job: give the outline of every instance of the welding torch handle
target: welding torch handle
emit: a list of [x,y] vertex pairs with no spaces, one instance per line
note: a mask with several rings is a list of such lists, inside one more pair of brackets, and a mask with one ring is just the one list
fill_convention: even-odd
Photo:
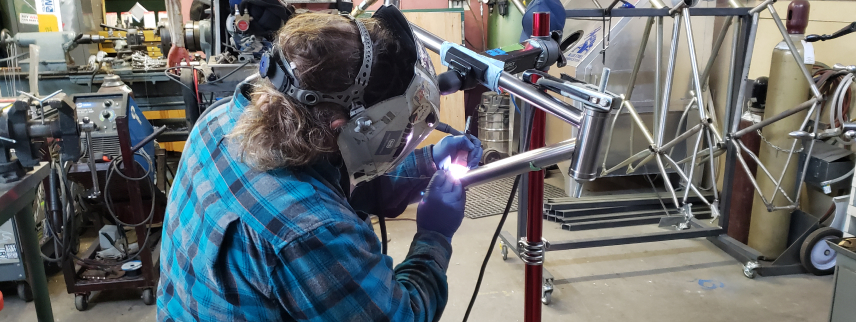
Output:
[[135,153],[144,146],[155,139],[155,138],[161,134],[166,131],[167,127],[166,126],[162,126],[154,131],[153,133],[146,137],[142,140],[132,147],[132,153]]
[[440,121],[435,129],[441,132],[442,132],[456,136],[457,136],[465,134],[455,129],[451,126],[445,123],[441,122]]

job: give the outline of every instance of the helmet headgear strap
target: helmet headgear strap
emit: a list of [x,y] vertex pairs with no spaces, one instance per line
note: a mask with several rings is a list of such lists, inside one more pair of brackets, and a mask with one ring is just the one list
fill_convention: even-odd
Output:
[[373,64],[373,45],[368,31],[361,21],[352,19],[357,26],[363,47],[363,55],[361,64],[354,82],[348,89],[339,92],[327,93],[305,89],[300,86],[295,70],[296,66],[286,59],[281,49],[273,48],[272,53],[265,53],[260,61],[259,68],[260,75],[264,78],[268,78],[279,91],[308,106],[313,106],[325,102],[333,103],[350,109],[352,112],[364,108],[365,104],[363,97],[371,74],[371,68]]

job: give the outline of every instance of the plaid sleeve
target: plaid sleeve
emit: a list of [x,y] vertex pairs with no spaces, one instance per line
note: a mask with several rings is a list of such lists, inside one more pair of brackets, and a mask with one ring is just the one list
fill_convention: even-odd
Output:
[[417,201],[421,198],[421,192],[425,190],[431,178],[437,169],[431,154],[432,145],[416,150],[405,158],[401,163],[389,173],[356,187],[351,193],[350,204],[355,210],[374,215],[392,218],[397,217],[406,209],[408,205]]
[[407,258],[393,270],[391,257],[382,254],[378,238],[365,222],[338,220],[325,223],[283,247],[279,256],[282,262],[272,274],[270,283],[274,288],[274,295],[293,318],[308,321],[438,321],[449,297],[446,272],[451,255],[451,246],[442,235],[434,232],[416,233]]

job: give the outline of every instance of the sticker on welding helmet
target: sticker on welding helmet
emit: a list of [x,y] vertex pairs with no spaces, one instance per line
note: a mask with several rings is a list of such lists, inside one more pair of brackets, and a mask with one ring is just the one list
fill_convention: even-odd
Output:
[[375,155],[386,155],[392,153],[397,146],[395,143],[401,138],[402,130],[396,131],[387,131],[384,136],[382,140],[383,144],[379,146],[377,151],[376,151]]
[[18,254],[16,248],[16,244],[6,244],[4,247],[5,252],[8,259],[16,259],[18,258]]

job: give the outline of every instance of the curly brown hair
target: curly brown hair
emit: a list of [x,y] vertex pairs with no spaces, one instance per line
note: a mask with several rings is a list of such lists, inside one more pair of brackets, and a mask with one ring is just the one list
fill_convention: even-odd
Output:
[[[336,141],[337,131],[330,126],[333,120],[348,118],[344,107],[330,103],[322,103],[309,107],[280,92],[266,79],[258,79],[250,96],[251,104],[245,108],[236,125],[229,136],[240,148],[242,161],[261,172],[283,167],[293,167],[311,164],[326,154],[338,152]],[[316,13],[305,13],[294,16],[278,31],[275,45],[280,48],[287,59],[296,65],[297,76],[302,88],[323,92],[336,92],[345,90],[353,84],[362,58],[362,44],[357,26],[346,17],[336,15]],[[382,98],[398,95],[406,90],[407,82],[394,64],[384,63],[400,52],[398,42],[378,19],[371,18],[361,20],[370,34],[374,48],[373,66],[364,100],[369,105]]]

